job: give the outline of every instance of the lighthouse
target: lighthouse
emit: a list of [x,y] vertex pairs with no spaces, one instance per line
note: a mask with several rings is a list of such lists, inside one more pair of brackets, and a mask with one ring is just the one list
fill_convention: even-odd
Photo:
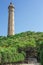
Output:
[[14,12],[15,8],[13,4],[12,5],[12,1],[8,7],[8,37],[10,35],[14,35]]

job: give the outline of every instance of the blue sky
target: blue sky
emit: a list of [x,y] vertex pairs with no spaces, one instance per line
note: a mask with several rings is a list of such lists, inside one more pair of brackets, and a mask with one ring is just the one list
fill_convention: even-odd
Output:
[[[43,0],[12,0],[15,7],[15,33],[19,33],[27,31],[35,31],[38,32],[36,31],[40,32],[38,31],[43,32]],[[2,36],[7,35],[8,25],[8,7],[10,3],[11,0],[0,0],[0,36]]]

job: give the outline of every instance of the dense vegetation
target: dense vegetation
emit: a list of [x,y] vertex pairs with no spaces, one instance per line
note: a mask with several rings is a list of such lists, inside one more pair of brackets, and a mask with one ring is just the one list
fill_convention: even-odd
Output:
[[43,65],[43,48],[40,53],[40,59],[41,65]]
[[[30,47],[31,48],[32,46],[32,48],[36,48],[37,50],[37,55],[40,62],[40,58],[43,59],[42,57],[43,55],[42,56],[43,52],[41,52],[43,48],[43,32],[34,32],[26,31],[28,32],[19,33],[21,34],[16,34],[13,36],[8,36],[6,37],[0,36],[0,63],[11,62],[15,62],[24,61],[24,60],[26,56],[25,50]],[[43,61],[43,60],[41,61],[42,63]],[[31,50],[33,49],[29,49]],[[21,52],[21,50],[22,50],[22,51]]]

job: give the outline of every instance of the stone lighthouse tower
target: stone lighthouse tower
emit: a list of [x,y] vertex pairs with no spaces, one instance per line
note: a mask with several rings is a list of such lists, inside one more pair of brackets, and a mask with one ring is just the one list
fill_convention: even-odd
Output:
[[12,1],[8,7],[8,35],[14,35],[14,8],[15,10],[13,3],[12,5]]

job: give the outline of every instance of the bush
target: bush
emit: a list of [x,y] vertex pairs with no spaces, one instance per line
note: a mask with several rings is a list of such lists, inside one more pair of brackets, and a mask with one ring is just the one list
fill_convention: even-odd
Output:
[[18,53],[16,48],[12,47],[6,48],[1,48],[0,46],[0,63],[4,63],[11,62],[9,63],[13,62],[17,62],[24,61],[25,57],[25,53],[23,51],[20,53]]
[[[0,63],[4,63],[4,62],[18,62],[18,61],[24,61],[26,54],[25,54],[25,51],[26,49],[30,52],[28,48],[30,48],[31,51],[33,51],[33,49],[34,47],[37,47],[37,50],[35,49],[34,50],[36,53],[34,54],[35,56],[36,57],[37,54],[38,54],[38,58],[40,58],[41,62],[43,62],[42,58],[43,59],[42,55],[43,56],[43,54],[41,50],[43,48],[43,32],[31,32],[31,31],[24,32],[19,34],[16,34],[12,36],[7,36],[7,37],[0,36]],[[30,53],[32,55],[33,52]],[[40,54],[42,54],[40,55]],[[41,44],[41,45],[40,45]],[[32,47],[32,48],[31,47]],[[36,51],[37,51],[37,52]],[[41,52],[40,51],[41,51]]]
[[43,48],[40,52],[40,59],[41,65],[43,65]]

